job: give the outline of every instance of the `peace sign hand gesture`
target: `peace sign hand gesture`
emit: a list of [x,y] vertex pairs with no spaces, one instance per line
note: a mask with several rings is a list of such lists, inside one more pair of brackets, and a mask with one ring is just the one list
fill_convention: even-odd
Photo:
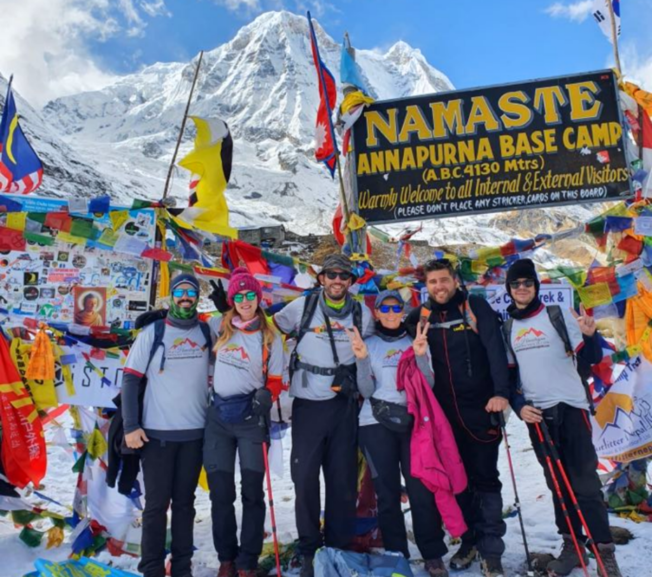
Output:
[[583,335],[590,337],[594,335],[597,329],[595,319],[587,314],[585,309],[583,305],[580,305],[580,314],[576,313],[572,308],[571,311],[574,317],[577,321],[580,329]]
[[366,358],[368,355],[368,351],[367,347],[358,330],[356,326],[351,329],[345,329],[351,344],[353,353],[356,358],[361,360]]
[[414,340],[412,345],[414,352],[416,356],[421,356],[425,355],[428,349],[428,342],[427,337],[430,326],[430,322],[423,323],[419,322],[416,327],[416,336]]

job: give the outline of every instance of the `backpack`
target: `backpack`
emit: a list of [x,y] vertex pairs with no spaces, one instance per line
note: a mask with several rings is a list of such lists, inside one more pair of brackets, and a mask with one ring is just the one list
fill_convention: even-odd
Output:
[[315,577],[414,577],[408,561],[401,553],[386,552],[382,554],[375,554],[359,553],[327,547],[323,547],[316,552],[314,559],[314,571]]
[[[462,315],[462,319],[441,323],[437,323],[430,325],[434,328],[451,328],[451,327],[459,324],[463,324],[467,326],[476,334],[478,334],[478,327],[477,318],[469,302],[468,298],[466,298],[463,303],[459,305],[459,310]],[[421,306],[420,313],[420,318],[424,323],[428,321],[432,312],[425,304]]]
[[[564,345],[566,355],[573,358],[577,371],[585,390],[591,413],[595,415],[595,409],[590,389],[589,380],[592,376],[592,369],[590,364],[584,361],[576,355],[572,346],[561,307],[557,305],[546,306],[547,313],[551,323]],[[503,329],[505,345],[516,364],[516,356],[512,348],[511,341],[511,333],[514,319],[510,317],[503,324]]]
[[[321,292],[319,289],[309,293],[306,297],[303,310],[298,329],[295,336],[295,346],[291,354],[289,364],[289,376],[291,382],[298,357],[298,348],[299,344],[309,329],[310,323],[318,305]],[[352,313],[354,325],[362,335],[362,305],[356,300],[354,300]]]

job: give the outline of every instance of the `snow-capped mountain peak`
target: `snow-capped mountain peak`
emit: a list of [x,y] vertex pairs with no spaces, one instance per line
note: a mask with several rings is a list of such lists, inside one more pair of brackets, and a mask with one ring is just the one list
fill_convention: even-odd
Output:
[[[327,232],[337,200],[337,185],[314,160],[314,123],[319,101],[316,75],[312,59],[307,18],[284,11],[264,13],[238,31],[230,41],[204,54],[190,114],[207,117],[217,116],[228,123],[234,137],[234,168],[227,194],[235,226],[275,221],[301,232]],[[42,112],[46,120],[76,149],[112,178],[119,190],[118,201],[134,197],[159,198],[179,128],[197,62],[197,57],[191,63],[158,63],[121,78],[102,90],[60,98],[47,104]],[[371,93],[383,99],[452,89],[451,81],[427,63],[420,51],[398,41],[385,55],[373,50],[356,49],[356,57],[368,82]],[[334,74],[338,73],[341,47],[318,23],[313,21],[322,58]],[[187,198],[188,175],[180,168],[175,174],[172,193],[183,204]],[[190,148],[193,132],[188,128],[183,140],[182,155]]]

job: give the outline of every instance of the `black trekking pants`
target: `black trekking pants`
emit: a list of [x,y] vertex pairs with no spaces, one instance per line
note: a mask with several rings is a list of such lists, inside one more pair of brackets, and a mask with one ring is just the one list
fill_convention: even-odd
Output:
[[332,399],[321,401],[313,401],[295,398],[293,402],[292,419],[292,438],[291,473],[296,493],[295,508],[296,522],[299,539],[298,550],[301,555],[314,555],[315,551],[323,545],[320,529],[320,470],[323,470],[325,481],[325,523],[324,540],[326,546],[345,549],[349,546],[354,535],[355,527],[357,492],[357,403],[338,395]]
[[503,538],[506,532],[506,525],[503,519],[502,485],[499,478],[498,463],[499,449],[501,437],[489,442],[481,442],[481,437],[475,438],[460,427],[452,427],[458,448],[468,479],[467,489],[456,497],[468,528],[467,532],[462,535],[462,543],[475,546],[483,558],[500,558],[506,549]]
[[359,443],[370,469],[378,502],[378,519],[384,547],[387,551],[400,552],[409,559],[409,552],[404,517],[401,507],[401,470],[405,480],[410,506],[415,540],[423,559],[427,560],[443,557],[448,550],[444,542],[445,534],[442,527],[442,521],[435,504],[434,494],[426,488],[420,480],[410,474],[410,446],[411,432],[397,433],[380,424],[359,427]]
[[[266,511],[263,486],[265,473],[264,463],[263,444],[267,439],[267,428],[260,425],[256,416],[240,424],[223,423],[218,417],[215,410],[212,406],[209,410],[205,432],[204,460],[210,492],[213,541],[220,562],[235,561],[237,569],[254,570],[258,568],[258,559],[262,551],[264,536],[264,525]],[[238,545],[237,528],[234,503],[236,499],[235,472],[236,450],[240,461],[242,514],[240,540]]]
[[144,477],[145,493],[141,547],[141,560],[137,568],[146,577],[165,577],[165,550],[167,526],[167,512],[171,502],[171,531],[172,577],[185,577],[191,574],[191,561],[193,553],[193,536],[195,512],[194,499],[202,464],[202,440],[175,442],[158,440],[150,437],[141,452],[141,463]]
[[[611,543],[613,539],[609,528],[608,515],[601,489],[602,485],[597,473],[598,459],[592,440],[592,431],[589,415],[587,411],[562,403],[544,411],[544,418],[560,457],[562,464],[595,543]],[[543,448],[535,427],[527,425],[536,455],[544,470],[547,485],[553,495],[555,520],[559,534],[569,534],[569,528],[543,453]],[[552,459],[552,464],[562,492],[569,513],[573,531],[577,537],[584,539],[583,527],[574,507],[556,463]]]

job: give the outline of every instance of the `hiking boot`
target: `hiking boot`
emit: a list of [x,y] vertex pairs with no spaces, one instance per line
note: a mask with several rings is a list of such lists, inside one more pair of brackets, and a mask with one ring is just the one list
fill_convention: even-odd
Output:
[[[547,571],[554,576],[565,576],[571,573],[572,570],[582,565],[572,538],[570,535],[562,535],[563,539],[563,543],[561,552],[558,558],[547,564]],[[584,544],[578,541],[578,545],[580,549],[584,563],[588,564],[588,556]]]
[[434,558],[436,559],[425,560],[425,569],[430,577],[449,577],[449,574],[442,559],[443,558]]
[[598,566],[598,575],[601,577],[622,577],[622,576],[615,557],[615,543],[602,543],[597,545],[598,550],[606,572],[606,575],[602,570],[599,563]]
[[450,568],[457,571],[468,569],[477,558],[478,553],[474,545],[466,544],[463,541],[460,547],[450,560]]
[[314,577],[314,568],[313,566],[314,556],[310,555],[303,555],[301,558],[301,564],[300,577]]
[[483,577],[504,577],[505,574],[502,565],[500,558],[487,558],[481,560],[481,568]]
[[237,577],[237,572],[236,567],[234,561],[225,561],[221,563],[216,577]]

